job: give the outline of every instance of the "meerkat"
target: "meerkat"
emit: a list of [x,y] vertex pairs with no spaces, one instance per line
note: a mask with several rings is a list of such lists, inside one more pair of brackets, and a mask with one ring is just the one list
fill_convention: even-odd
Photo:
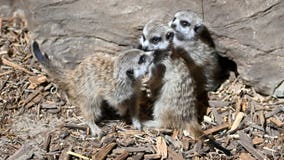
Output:
[[207,28],[203,23],[202,19],[195,13],[191,11],[181,11],[176,13],[172,21],[169,22],[169,26],[174,29],[175,33],[175,37],[173,41],[175,47],[181,47],[185,49],[196,64],[200,66],[203,70],[206,78],[206,91],[216,91],[219,87],[229,76],[229,71],[233,71],[237,74],[236,64],[231,60],[226,57],[222,56],[215,48],[215,44]]
[[[165,25],[160,21],[155,20],[151,20],[145,25],[143,29],[143,33],[140,39],[140,46],[143,50],[154,51],[170,51],[174,48],[173,46],[173,42],[175,34],[173,29]],[[203,121],[203,117],[206,113],[207,109],[209,105],[207,92],[205,89],[205,79],[202,68],[201,68],[194,63],[190,57],[185,57],[187,54],[179,54],[188,60],[182,63],[188,62],[187,67],[192,75],[188,79],[194,79],[195,83],[196,83],[195,87],[195,91],[197,96],[198,110],[198,118],[199,122]],[[160,77],[162,77],[166,67],[156,62],[157,65],[151,70],[153,74],[159,76],[150,76],[152,77],[151,81],[155,82],[155,85],[151,87],[151,91],[154,96],[152,97],[159,97],[154,95],[159,94],[159,90],[163,84]],[[166,56],[163,54],[155,54],[154,62],[164,58]],[[177,49],[180,50],[182,49]]]
[[85,59],[73,70],[60,70],[55,66],[51,62],[47,56],[43,55],[37,42],[33,42],[32,47],[33,53],[35,57],[47,70],[51,76],[55,78],[66,92],[68,97],[72,103],[80,107],[82,114],[90,128],[92,135],[100,136],[104,132],[95,124],[101,116],[102,108],[102,102],[105,101],[111,106],[118,110],[121,115],[124,115],[128,110],[132,118],[132,122],[135,128],[141,129],[141,124],[138,118],[140,89],[141,87],[141,79],[148,73],[149,67],[153,60],[153,52],[146,52],[136,49],[132,49],[123,51],[116,56],[112,56],[104,53],[99,52],[89,56]]
[[[174,32],[172,28],[165,26],[161,21],[150,21],[144,26],[142,38],[140,38],[141,48],[149,50],[154,50],[154,60],[150,70],[151,77],[148,82],[149,87],[154,94],[155,99],[153,113],[153,120],[150,120],[143,123],[143,126],[153,128],[169,128],[174,129],[187,130],[194,139],[204,140],[208,138],[203,132],[200,123],[205,113],[204,111],[209,106],[208,101],[208,96],[203,83],[204,79],[201,68],[197,66],[191,58],[187,56],[187,52],[182,48],[174,48],[173,45]],[[214,141],[210,139],[210,144],[221,150],[229,156],[231,152],[227,150]]]

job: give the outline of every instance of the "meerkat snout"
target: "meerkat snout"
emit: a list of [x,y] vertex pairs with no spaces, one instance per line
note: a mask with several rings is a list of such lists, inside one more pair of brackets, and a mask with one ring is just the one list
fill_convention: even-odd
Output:
[[150,51],[146,52],[141,52],[144,54],[141,54],[137,62],[138,66],[139,67],[131,70],[126,71],[128,72],[126,73],[130,76],[131,74],[134,75],[135,80],[136,79],[141,79],[142,76],[143,78],[143,76],[148,74],[149,72],[149,67],[152,63],[154,58],[153,51]]
[[176,24],[172,23],[170,25],[171,28],[175,29],[176,28]]

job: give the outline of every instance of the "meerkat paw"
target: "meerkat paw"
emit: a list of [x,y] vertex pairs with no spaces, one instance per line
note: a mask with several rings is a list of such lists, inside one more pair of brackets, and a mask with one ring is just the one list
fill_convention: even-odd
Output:
[[142,130],[142,125],[141,121],[136,118],[132,118],[132,123],[134,128],[138,130]]
[[95,123],[90,123],[92,124],[88,124],[90,128],[91,132],[92,137],[93,136],[97,136],[95,137],[101,138],[105,135],[107,134],[102,130],[100,130],[102,129],[98,127]]
[[144,128],[145,127],[150,128],[160,128],[160,122],[155,120],[150,120],[143,123]]

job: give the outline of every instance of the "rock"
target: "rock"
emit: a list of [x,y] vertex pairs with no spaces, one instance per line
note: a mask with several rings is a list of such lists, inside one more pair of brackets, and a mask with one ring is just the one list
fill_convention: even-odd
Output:
[[[162,19],[167,23],[178,10],[190,9],[202,15],[202,5],[200,0],[182,0],[178,1],[162,0],[153,1],[123,0],[96,1],[90,0],[55,0],[51,1],[25,0],[25,4],[21,1],[11,1],[10,6],[19,6],[24,9],[29,20],[29,28],[32,32],[31,37],[40,42],[43,50],[55,61],[67,68],[72,68],[81,61],[84,57],[97,51],[103,50],[107,53],[113,54],[123,49],[137,45],[138,39],[144,24],[151,19]],[[235,61],[238,66],[238,72],[247,85],[253,86],[257,91],[265,95],[272,95],[278,97],[283,97],[284,63],[284,33],[284,1],[276,0],[240,1],[218,0],[212,1],[203,1],[204,19],[213,36],[219,50],[224,52],[224,54]]]
[[256,91],[266,95],[273,95],[277,97],[283,97],[283,88],[281,94],[281,89],[276,92],[276,88],[280,85],[284,78],[284,40],[284,35],[280,33],[284,31],[283,25],[284,27],[284,2],[279,0],[274,0],[268,1],[264,0],[252,1],[218,1],[210,1],[206,2],[204,7],[205,13],[211,12],[209,14],[205,14],[205,17],[208,22],[210,30],[214,33],[216,42],[219,49],[225,51],[227,55],[237,63],[239,72],[242,79],[246,81],[246,84],[255,87]]

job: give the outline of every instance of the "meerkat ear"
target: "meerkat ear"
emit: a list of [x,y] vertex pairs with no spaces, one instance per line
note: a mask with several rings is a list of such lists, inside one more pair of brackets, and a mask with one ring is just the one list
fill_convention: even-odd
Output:
[[195,31],[197,35],[198,34],[202,32],[206,27],[202,24],[198,24],[194,26],[194,33]]
[[133,69],[129,69],[126,71],[126,75],[131,78],[134,78],[134,70]]
[[166,39],[170,41],[173,40],[174,34],[174,32],[173,31],[169,31],[166,35]]
[[194,26],[194,30],[196,34],[196,36],[198,36],[200,40],[207,44],[209,46],[215,48],[215,44],[213,39],[212,38],[210,33],[208,29],[205,25],[201,24]]

